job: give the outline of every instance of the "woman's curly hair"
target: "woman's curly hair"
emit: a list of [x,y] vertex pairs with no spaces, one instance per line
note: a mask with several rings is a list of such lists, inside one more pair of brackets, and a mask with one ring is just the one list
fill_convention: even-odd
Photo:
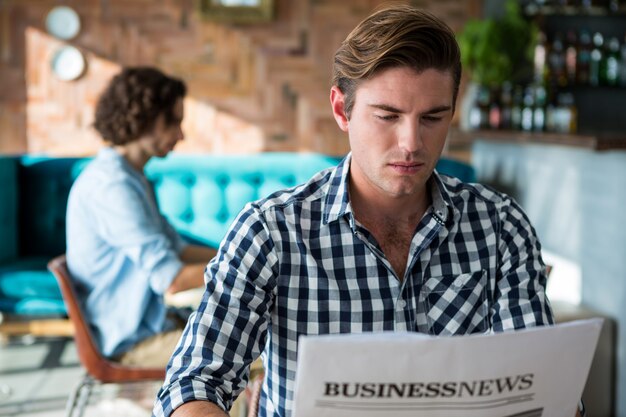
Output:
[[121,145],[134,141],[152,129],[158,117],[164,114],[166,126],[173,123],[177,120],[173,113],[175,104],[179,98],[184,98],[186,91],[186,86],[182,80],[170,77],[155,68],[147,67],[127,67],[113,78],[99,99],[96,108],[94,126],[104,140],[117,145]]

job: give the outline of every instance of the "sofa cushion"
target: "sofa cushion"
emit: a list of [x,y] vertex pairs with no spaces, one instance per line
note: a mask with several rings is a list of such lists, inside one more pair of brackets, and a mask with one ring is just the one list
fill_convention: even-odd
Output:
[[0,157],[0,188],[2,186],[0,208],[0,264],[14,259],[18,256],[17,235],[17,206],[18,202],[17,187],[17,169],[19,161],[18,158],[10,157]]
[[63,300],[51,299],[47,299],[39,297],[29,297],[21,299],[0,298],[0,311],[14,314],[22,316],[44,316],[48,317],[53,316],[62,316],[66,314],[66,309]]
[[0,297],[5,297],[19,299],[29,297],[39,297],[62,300],[62,297],[54,276],[47,269],[47,263],[50,259],[46,257],[31,257],[27,258],[22,258],[16,261],[0,265]]
[[230,224],[246,203],[264,197],[281,188],[290,187],[306,182],[314,173],[337,164],[340,158],[317,154],[265,153],[261,157],[254,155],[197,156],[173,154],[163,159],[152,159],[146,168],[146,175],[154,185],[156,197],[161,210],[175,228],[184,236],[211,246],[217,247],[225,234]]
[[65,314],[65,309],[60,291],[54,277],[46,268],[49,257],[28,257],[0,265],[0,311],[23,315],[60,315]]

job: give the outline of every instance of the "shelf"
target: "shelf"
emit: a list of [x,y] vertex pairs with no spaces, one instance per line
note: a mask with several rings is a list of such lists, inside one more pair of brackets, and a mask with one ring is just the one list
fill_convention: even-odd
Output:
[[588,16],[597,17],[620,16],[626,16],[626,8],[622,5],[616,10],[609,10],[605,7],[594,6],[586,8],[582,6],[526,6],[524,9],[524,14],[529,17],[544,16]]
[[626,150],[626,133],[606,133],[594,135],[592,134],[569,134],[538,132],[511,131],[503,130],[486,130],[464,131],[457,129],[451,129],[449,136],[449,146],[452,148],[461,148],[471,144],[476,140],[485,140],[507,142],[537,144],[548,144],[590,149],[596,151]]
[[575,93],[584,92],[590,92],[602,94],[606,94],[621,93],[626,92],[626,86],[620,85],[610,85],[602,84],[597,86],[586,84],[569,84],[561,87],[560,84],[557,88],[559,92],[571,92]]

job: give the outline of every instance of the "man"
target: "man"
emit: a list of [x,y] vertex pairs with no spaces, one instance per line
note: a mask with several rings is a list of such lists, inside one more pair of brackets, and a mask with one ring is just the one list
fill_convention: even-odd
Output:
[[163,294],[203,286],[203,269],[216,252],[212,249],[186,244],[159,212],[150,186],[142,170],[151,157],[165,157],[184,136],[181,127],[186,88],[182,81],[172,78],[153,68],[138,67],[125,69],[113,79],[98,100],[94,126],[107,144],[89,164],[74,183],[70,192],[67,211],[67,258],[69,270],[83,300],[83,307],[102,354],[126,364],[158,367],[166,365],[182,332],[186,317],[182,320],[174,314],[167,315]]
[[245,386],[249,364],[261,353],[266,371],[260,402],[260,416],[291,416],[298,341],[299,335],[397,330],[449,335],[502,331],[553,323],[552,314],[545,293],[546,276],[535,231],[515,201],[483,186],[466,184],[434,172],[454,111],[461,74],[460,55],[453,31],[436,17],[408,6],[392,6],[365,19],[345,40],[335,55],[333,85],[329,94],[333,113],[339,127],[348,134],[351,152],[336,168],[323,171],[304,184],[248,205],[238,217],[206,272],[206,293],[199,309],[191,318],[169,366],[166,381],[155,403],[154,416],[225,416],[234,398]]

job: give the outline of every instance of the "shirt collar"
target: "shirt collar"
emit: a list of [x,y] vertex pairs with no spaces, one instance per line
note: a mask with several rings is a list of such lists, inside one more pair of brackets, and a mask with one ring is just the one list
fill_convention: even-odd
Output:
[[435,169],[428,182],[429,187],[431,194],[432,205],[431,206],[433,215],[438,218],[444,225],[448,219],[452,218],[454,209],[452,197],[443,182],[440,176]]
[[[348,175],[351,161],[351,153],[348,153],[344,159],[334,168],[331,174],[330,182],[323,209],[324,221],[325,225],[338,219],[348,214],[352,215],[352,210],[349,201]],[[437,217],[443,224],[453,215],[453,205],[452,198],[449,193],[436,170],[435,170],[428,181],[432,202],[431,208],[433,215]]]
[[349,203],[348,175],[351,157],[351,153],[348,153],[344,159],[334,168],[332,172],[323,210],[323,224],[325,225],[336,220],[345,215],[353,212]]

